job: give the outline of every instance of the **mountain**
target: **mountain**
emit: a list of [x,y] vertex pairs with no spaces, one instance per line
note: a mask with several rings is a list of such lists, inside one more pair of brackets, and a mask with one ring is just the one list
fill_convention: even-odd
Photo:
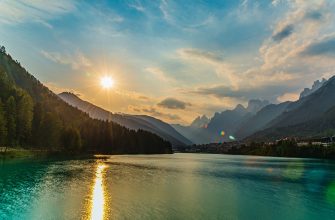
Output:
[[176,130],[185,137],[192,141],[194,143],[200,144],[203,143],[208,143],[210,135],[208,132],[207,127],[210,120],[207,116],[203,115],[204,116],[199,116],[193,120],[191,124],[189,126],[185,126],[177,124],[172,124],[173,128]]
[[[290,102],[283,102],[285,103],[273,104],[269,105],[265,107],[258,112],[252,117],[248,120],[242,124],[235,134],[237,139],[242,139],[258,131],[271,127],[272,121],[278,117],[285,112],[295,109],[299,104]],[[313,83],[312,88],[306,88],[301,92],[299,100],[302,100],[298,103],[302,103],[305,98],[313,93],[319,89],[327,80],[323,79],[320,81],[318,80]]]
[[285,103],[275,104],[271,104],[266,106],[259,111],[253,116],[241,124],[235,133],[235,138],[239,139],[239,140],[244,138],[256,132],[265,128],[265,126],[285,111],[290,103],[291,102],[283,102]]
[[140,115],[118,114],[112,113],[88,102],[81,99],[73,93],[65,92],[58,95],[58,96],[67,103],[71,105],[88,114],[92,118],[102,120],[106,120],[114,122],[123,126],[127,128],[136,130],[140,129],[144,130],[149,131],[158,135],[164,139],[169,141],[174,147],[189,145],[193,143],[187,139],[179,133],[172,127],[168,124],[158,119],[148,116],[144,115]]
[[[229,136],[235,136],[236,132],[243,123],[248,120],[261,109],[269,104],[269,102],[265,100],[264,101],[255,99],[249,101],[246,109],[243,105],[239,104],[232,110],[227,110],[223,112],[219,113],[215,113],[214,117],[211,120],[208,125],[208,129],[212,135],[211,142],[217,142],[217,140],[228,141],[230,140]],[[225,132],[225,135],[222,137],[220,137],[221,130]]]
[[314,92],[307,96],[303,97],[297,101],[290,103],[285,112],[284,112],[269,124],[268,127],[281,127],[293,125],[305,122],[320,117],[324,113],[328,111],[329,109],[335,105],[335,76],[326,81],[323,86]]
[[210,119],[205,115],[201,116],[201,117],[199,116],[195,119],[194,120],[191,124],[190,126],[192,127],[199,128],[203,128],[207,127],[207,126],[210,121]]
[[311,94],[320,88],[327,80],[323,78],[321,81],[318,80],[313,83],[312,88],[305,88],[300,94],[300,99],[307,96]]
[[172,124],[172,127],[185,137],[192,141],[193,143],[198,144],[202,144],[209,143],[211,134],[209,132],[206,128],[207,127],[199,127],[189,126],[185,126],[178,124]]
[[298,101],[290,103],[285,110],[277,117],[267,124],[264,130],[257,132],[249,137],[248,138],[249,140],[254,139],[272,139],[290,136],[315,136],[323,134],[330,130],[335,130],[334,124],[335,116],[334,112],[335,106],[335,76],[333,76],[318,89],[312,93],[299,99]]
[[142,130],[131,130],[121,126],[113,122],[108,122],[90,118],[89,115],[69,105],[52,92],[24,69],[18,61],[14,61],[10,55],[6,53],[5,48],[1,46],[0,56],[0,145],[15,147],[35,148],[39,149],[48,150],[64,151],[68,153],[89,152],[118,154],[151,153],[172,153],[171,144],[155,134]]
[[[232,110],[227,110],[220,113],[216,112],[212,118],[207,123],[206,119],[201,120],[200,116],[193,121],[197,123],[192,123],[190,126],[174,125],[173,126],[176,130],[189,139],[193,142],[199,144],[214,142],[228,141],[230,140],[229,136],[234,136],[236,132],[241,125],[255,114],[261,109],[270,103],[267,101],[258,100],[254,99],[249,101],[246,109],[243,105],[239,104]],[[205,120],[207,125],[204,127],[194,126],[194,124],[202,124],[198,122]],[[225,133],[222,136],[222,130]]]
[[256,113],[264,107],[270,104],[269,101],[266,100],[252,99],[253,100],[249,100],[246,110],[251,113],[254,114]]

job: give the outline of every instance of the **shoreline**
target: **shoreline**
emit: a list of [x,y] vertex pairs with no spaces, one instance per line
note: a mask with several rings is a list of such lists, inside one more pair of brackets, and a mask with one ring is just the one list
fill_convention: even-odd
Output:
[[[145,154],[141,153],[137,154],[126,154],[100,153],[96,152],[96,153],[89,152],[75,153],[59,151],[51,151],[31,149],[17,148],[8,148],[6,152],[0,152],[0,159],[4,159],[8,160],[15,159],[41,159],[56,158],[73,159],[96,158],[97,155],[111,155],[109,156],[116,155],[153,155],[151,154]],[[213,154],[217,155],[248,156],[274,157],[279,158],[290,158],[309,159],[334,160],[333,158],[321,157],[314,157],[291,155],[293,156],[285,155],[273,155],[251,154],[225,153],[198,152],[197,152],[186,152],[176,151],[171,154],[179,153],[190,154]]]
[[[84,152],[76,153],[63,151],[49,150],[50,151],[44,150],[31,149],[19,148],[8,148],[6,152],[2,151],[0,151],[0,159],[4,159],[8,160],[13,159],[34,159],[32,158],[39,159],[55,158],[74,159],[83,159],[96,158],[97,155],[111,155],[109,156],[116,155],[150,155],[161,154],[159,153],[152,154],[138,153],[110,153],[104,152],[106,153],[92,152]],[[174,154],[174,152],[170,152],[172,153],[161,153],[162,155],[165,154]]]

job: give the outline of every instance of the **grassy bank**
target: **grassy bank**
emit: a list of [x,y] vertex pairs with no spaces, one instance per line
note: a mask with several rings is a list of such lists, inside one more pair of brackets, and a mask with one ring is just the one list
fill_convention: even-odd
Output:
[[87,152],[68,152],[56,150],[48,150],[50,151],[34,149],[16,148],[7,148],[6,152],[5,153],[4,148],[0,147],[0,159],[7,159],[5,160],[12,159],[58,159],[56,160],[63,159],[85,159],[94,158],[95,153]]
[[49,152],[37,150],[33,150],[20,148],[7,148],[6,151],[3,149],[0,150],[0,158],[31,158],[36,157],[47,156]]

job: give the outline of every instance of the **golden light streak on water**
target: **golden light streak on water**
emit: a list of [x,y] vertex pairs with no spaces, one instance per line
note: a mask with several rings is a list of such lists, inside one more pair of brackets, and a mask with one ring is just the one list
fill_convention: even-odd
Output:
[[99,164],[97,167],[96,172],[96,176],[93,188],[91,204],[91,215],[90,219],[93,220],[102,220],[104,219],[105,209],[106,204],[105,203],[105,194],[103,182],[103,172],[106,167],[107,166],[103,164]]

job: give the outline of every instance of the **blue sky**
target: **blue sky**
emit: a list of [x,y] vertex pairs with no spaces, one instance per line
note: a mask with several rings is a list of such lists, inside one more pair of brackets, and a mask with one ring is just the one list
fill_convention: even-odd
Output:
[[[188,124],[196,116],[204,114],[211,116],[214,112],[232,108],[238,103],[245,104],[250,98],[258,98],[278,102],[297,99],[299,92],[315,80],[333,75],[335,50],[334,6],[334,1],[270,0],[220,0],[216,1],[194,0],[140,0],[86,1],[64,0],[53,1],[31,0],[0,0],[0,43],[34,75],[56,92],[73,91],[83,98],[112,111],[136,114],[148,114],[172,123]],[[115,87],[109,91],[103,90],[99,84],[99,79],[105,75],[110,75],[115,81]]]

